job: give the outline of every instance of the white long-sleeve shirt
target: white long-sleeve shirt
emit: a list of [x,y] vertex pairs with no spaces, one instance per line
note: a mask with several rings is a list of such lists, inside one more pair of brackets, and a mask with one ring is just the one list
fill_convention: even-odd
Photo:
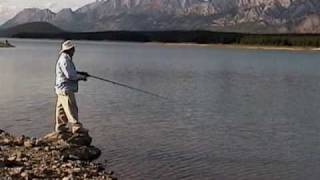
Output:
[[55,88],[56,94],[61,94],[74,93],[78,92],[78,82],[80,77],[77,73],[76,68],[73,62],[71,57],[67,54],[65,53],[61,53],[56,65],[56,79]]

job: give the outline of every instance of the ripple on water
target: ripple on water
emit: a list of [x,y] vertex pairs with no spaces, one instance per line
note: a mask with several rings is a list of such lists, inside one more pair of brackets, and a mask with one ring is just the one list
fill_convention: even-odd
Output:
[[[90,129],[96,145],[103,150],[101,161],[108,160],[110,168],[119,173],[121,179],[194,179],[253,180],[257,179],[276,180],[298,180],[302,179],[317,180],[320,176],[320,120],[320,104],[319,63],[317,54],[301,52],[284,52],[185,47],[168,47],[153,45],[82,41],[77,43],[78,50],[75,57],[75,61],[79,68],[94,74],[123,82],[174,99],[176,103],[164,101],[119,87],[92,80],[81,84],[78,98],[81,121]],[[53,90],[55,64],[60,41],[11,40],[18,47],[9,51],[5,49],[1,50],[0,63],[0,83],[6,86],[1,86],[0,101],[0,110],[1,128],[17,134],[23,133],[32,136],[40,136],[51,130],[54,116],[55,96]]]

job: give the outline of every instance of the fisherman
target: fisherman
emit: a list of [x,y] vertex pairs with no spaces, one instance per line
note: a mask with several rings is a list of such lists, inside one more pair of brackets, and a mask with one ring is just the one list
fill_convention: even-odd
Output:
[[82,133],[87,131],[79,121],[78,114],[78,109],[76,100],[75,95],[78,91],[78,81],[87,81],[88,74],[84,72],[77,72],[73,61],[73,57],[75,52],[75,47],[72,41],[68,40],[63,43],[59,54],[59,58],[56,65],[56,78],[55,91],[57,95],[56,113],[55,122],[55,131],[59,133],[67,132],[69,128],[68,127],[68,123],[72,133]]

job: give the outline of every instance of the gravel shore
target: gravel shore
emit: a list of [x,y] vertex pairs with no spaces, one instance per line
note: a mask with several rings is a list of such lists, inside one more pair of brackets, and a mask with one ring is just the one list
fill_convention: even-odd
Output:
[[101,153],[99,149],[90,145],[92,140],[88,133],[82,134],[75,134],[67,133],[63,134],[51,133],[44,137],[39,139],[22,136],[20,137],[16,137],[0,129],[0,175],[1,179],[21,179],[25,180],[34,179],[60,179],[64,180],[83,179],[113,180],[118,179],[113,176],[113,172],[105,170],[105,165],[91,162],[99,157]]

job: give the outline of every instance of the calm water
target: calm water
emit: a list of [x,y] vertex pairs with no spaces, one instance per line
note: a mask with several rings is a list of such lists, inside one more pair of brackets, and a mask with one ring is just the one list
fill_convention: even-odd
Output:
[[[78,69],[85,70],[93,74],[122,82],[172,98],[176,103],[161,100],[120,87],[93,80],[80,84],[81,88],[78,97],[81,121],[90,129],[96,145],[104,151],[100,161],[108,160],[110,169],[116,171],[120,179],[138,180],[143,179],[216,179],[237,180],[264,179],[268,180],[279,179],[299,179],[318,180],[320,176],[320,54],[309,52],[262,51],[199,47],[182,47],[126,43],[90,42],[77,42],[77,50],[75,59]],[[0,65],[1,77],[0,110],[1,128],[17,134],[26,134],[30,136],[41,136],[52,130],[54,113],[55,97],[53,89],[54,79],[54,68],[60,41],[10,40],[18,47],[13,49],[0,49]]]

